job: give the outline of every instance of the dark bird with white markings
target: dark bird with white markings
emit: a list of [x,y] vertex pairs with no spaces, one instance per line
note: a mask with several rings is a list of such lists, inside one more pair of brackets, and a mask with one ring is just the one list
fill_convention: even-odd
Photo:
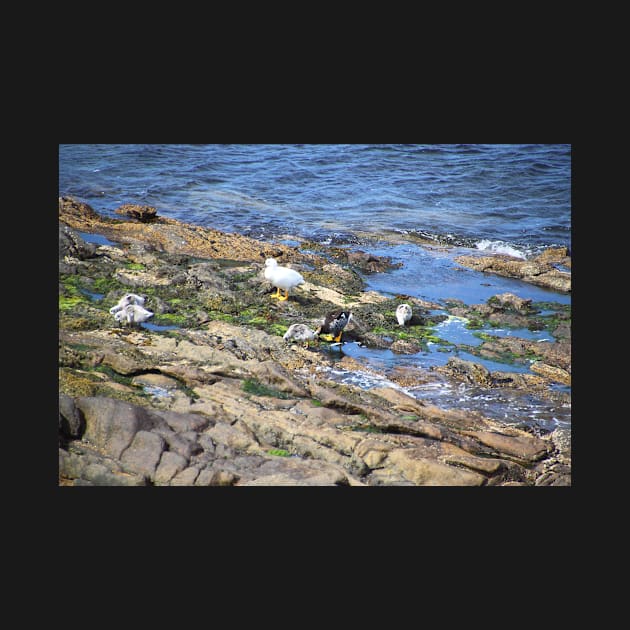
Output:
[[341,310],[337,311],[332,311],[326,315],[321,326],[317,329],[317,335],[331,335],[334,342],[341,342],[342,332],[352,317],[351,311]]

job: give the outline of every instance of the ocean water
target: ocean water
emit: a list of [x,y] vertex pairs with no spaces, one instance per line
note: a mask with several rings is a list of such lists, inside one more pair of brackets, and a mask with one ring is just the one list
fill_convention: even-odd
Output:
[[[69,195],[89,204],[99,213],[118,218],[114,210],[125,202],[156,206],[159,215],[268,241],[288,241],[296,237],[389,256],[402,268],[365,277],[367,288],[391,295],[404,294],[441,303],[448,299],[459,299],[468,304],[485,302],[490,296],[508,291],[528,300],[570,303],[572,297],[519,281],[465,269],[453,261],[458,254],[497,252],[528,259],[550,246],[571,246],[571,145],[546,144],[370,145],[363,144],[269,145],[137,145],[101,144],[93,145],[59,145],[59,195]],[[525,421],[543,416],[546,422],[570,422],[570,408],[553,409],[546,403],[502,401],[497,396],[493,410],[497,417],[508,416]],[[366,353],[365,363],[418,361],[428,367],[444,361],[437,352],[395,358],[383,351]],[[435,247],[421,247],[417,237],[429,240]],[[345,352],[361,359],[361,353],[348,347]]]
[[161,215],[209,227],[272,240],[286,234],[345,242],[356,230],[382,234],[390,232],[423,236],[444,243],[490,250],[502,250],[526,257],[548,246],[571,246],[571,145],[327,145],[59,145],[59,194],[76,196],[103,213],[111,213],[124,202],[155,206]]

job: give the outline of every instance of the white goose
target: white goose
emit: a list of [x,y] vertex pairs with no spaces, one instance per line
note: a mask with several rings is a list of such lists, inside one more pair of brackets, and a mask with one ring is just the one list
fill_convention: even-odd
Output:
[[[268,258],[265,262],[264,276],[277,290],[276,294],[272,294],[271,297],[284,301],[288,299],[290,290],[306,282],[300,273],[290,268],[278,265],[277,261],[273,258]],[[281,289],[286,293],[283,297],[280,293]]]

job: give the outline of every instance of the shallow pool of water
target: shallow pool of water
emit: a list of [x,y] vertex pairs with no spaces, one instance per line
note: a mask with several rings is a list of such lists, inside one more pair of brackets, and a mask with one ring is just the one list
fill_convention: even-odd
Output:
[[485,359],[451,346],[447,346],[431,342],[427,344],[428,350],[424,350],[414,354],[402,354],[393,352],[388,349],[369,348],[355,342],[330,347],[328,351],[333,361],[340,359],[345,355],[353,358],[372,368],[380,370],[388,370],[398,366],[428,368],[443,366],[453,357],[477,363],[482,365],[491,371],[525,373],[530,371],[531,360],[527,360],[521,363],[506,363]]
[[116,246],[118,244],[111,241],[104,236],[99,234],[82,232],[76,232],[84,241],[95,244],[100,245]]
[[178,330],[180,327],[173,325],[160,325],[149,322],[145,322],[141,324],[142,327],[152,331],[159,331]]
[[104,294],[91,292],[85,289],[80,289],[81,293],[88,296],[91,300],[96,301],[100,301],[104,298]]
[[462,254],[470,254],[469,250],[458,248],[445,250],[437,249],[433,250],[411,244],[376,244],[370,247],[369,252],[381,256],[390,256],[394,262],[404,262],[403,267],[381,273],[364,275],[368,290],[377,291],[389,296],[406,295],[442,304],[451,299],[462,300],[466,305],[485,303],[492,296],[507,292],[512,293],[523,299],[530,299],[534,302],[557,302],[561,304],[571,304],[571,295],[556,292],[519,280],[469,269],[455,262],[454,258]]

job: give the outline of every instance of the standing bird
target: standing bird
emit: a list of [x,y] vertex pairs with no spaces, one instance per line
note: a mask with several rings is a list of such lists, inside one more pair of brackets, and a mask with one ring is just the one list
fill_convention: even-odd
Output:
[[304,342],[304,348],[308,347],[308,342],[315,339],[317,333],[304,324],[297,323],[290,326],[282,338],[288,342],[292,340]]
[[120,310],[114,313],[115,320],[122,324],[126,321],[128,325],[139,324],[146,321],[154,315],[154,313],[147,310],[141,306],[136,304],[128,304]]
[[[289,290],[305,283],[304,279],[300,273],[287,267],[279,266],[277,262],[274,258],[268,258],[265,262],[264,276],[277,290],[276,294],[272,294],[271,297],[284,301],[288,299],[289,295]],[[281,296],[280,291],[282,289],[286,295]]]
[[352,317],[351,311],[337,310],[339,311],[332,311],[325,316],[323,323],[316,332],[317,335],[326,334],[332,335],[332,340],[340,343],[343,330],[346,326]]
[[396,317],[399,325],[402,326],[411,319],[412,315],[412,307],[408,304],[404,303],[399,305],[396,310]]

